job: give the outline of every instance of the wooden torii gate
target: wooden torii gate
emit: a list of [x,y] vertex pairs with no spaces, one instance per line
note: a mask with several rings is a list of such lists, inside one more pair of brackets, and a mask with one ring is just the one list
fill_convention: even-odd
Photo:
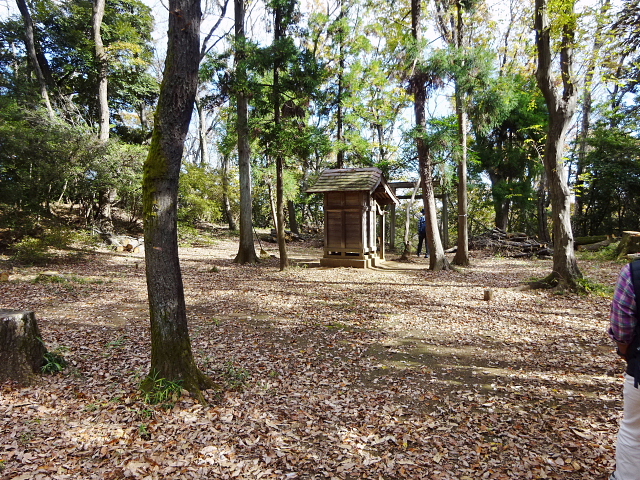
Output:
[[[443,227],[441,232],[443,245],[445,249],[449,247],[448,222],[448,194],[436,194],[435,197],[442,200],[442,223]],[[398,188],[415,189],[419,181],[414,182],[389,182],[388,185],[391,190],[398,200],[403,199],[411,199],[412,195],[395,195]],[[396,212],[396,204],[390,204],[390,218],[392,219],[389,223],[390,227],[389,238],[389,245],[391,250],[395,249],[396,226],[394,221]],[[422,194],[416,193],[416,198],[422,199]]]

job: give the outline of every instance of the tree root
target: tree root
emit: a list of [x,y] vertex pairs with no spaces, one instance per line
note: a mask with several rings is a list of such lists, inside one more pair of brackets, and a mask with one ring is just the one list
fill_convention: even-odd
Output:
[[578,282],[579,277],[574,277],[564,278],[555,272],[553,272],[546,277],[542,279],[529,282],[526,284],[532,289],[550,289],[558,293],[568,292],[577,293],[586,293],[586,289]]

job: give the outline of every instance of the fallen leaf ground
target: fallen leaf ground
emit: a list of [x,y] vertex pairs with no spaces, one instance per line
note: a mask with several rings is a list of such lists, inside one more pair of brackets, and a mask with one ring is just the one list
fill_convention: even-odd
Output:
[[[274,258],[252,267],[233,264],[237,246],[233,240],[219,239],[213,245],[181,249],[181,260],[194,353],[201,368],[225,388],[205,392],[210,406],[197,405],[187,394],[172,400],[172,408],[144,404],[137,387],[148,371],[150,350],[143,256],[99,251],[67,259],[63,264],[17,269],[9,282],[0,283],[0,308],[35,310],[47,348],[62,351],[70,366],[62,374],[41,376],[31,388],[0,385],[0,479],[376,479],[605,479],[614,466],[615,435],[621,412],[621,364],[607,336],[609,300],[603,297],[567,295],[522,289],[523,281],[550,273],[550,260],[516,260],[472,252],[472,267],[452,272],[429,272],[424,258],[410,263],[390,262],[375,270],[312,268],[322,251],[305,244],[290,245],[290,256],[303,266],[281,273]],[[580,261],[584,274],[596,281],[613,286],[621,264]],[[33,281],[37,273],[53,268],[67,279],[61,283]],[[493,301],[483,301],[484,289],[493,289]]]

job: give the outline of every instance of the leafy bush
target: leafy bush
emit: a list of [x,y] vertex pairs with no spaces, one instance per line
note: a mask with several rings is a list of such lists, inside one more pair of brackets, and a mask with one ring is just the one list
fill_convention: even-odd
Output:
[[213,222],[222,219],[222,195],[219,177],[211,169],[194,165],[186,164],[180,176],[178,212],[178,217],[180,221],[187,223],[193,224],[199,221],[204,221]]
[[98,240],[84,231],[76,231],[66,228],[54,228],[36,237],[32,236],[26,236],[11,246],[13,254],[12,259],[23,264],[30,265],[38,265],[48,263],[55,259],[56,255],[51,249],[65,250],[75,245],[88,246],[92,247],[96,245]]

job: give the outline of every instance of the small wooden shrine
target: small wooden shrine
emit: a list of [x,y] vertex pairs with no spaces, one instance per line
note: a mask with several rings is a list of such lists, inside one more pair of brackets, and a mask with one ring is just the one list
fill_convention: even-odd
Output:
[[[324,255],[320,262],[321,266],[366,268],[374,266],[385,259],[384,245],[385,241],[384,206],[391,204],[395,205],[399,203],[396,197],[386,182],[381,171],[377,168],[351,168],[347,169],[328,169],[323,171],[313,187],[308,189],[307,193],[324,193],[324,215],[325,219],[324,232]],[[378,219],[380,219],[380,227],[378,230]]]

